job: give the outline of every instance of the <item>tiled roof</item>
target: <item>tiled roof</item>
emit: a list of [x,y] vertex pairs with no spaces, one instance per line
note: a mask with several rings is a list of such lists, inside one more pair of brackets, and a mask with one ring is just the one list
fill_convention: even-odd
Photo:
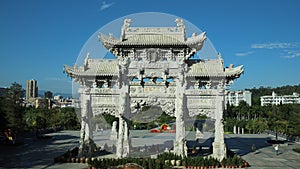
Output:
[[118,67],[117,60],[102,60],[90,59],[88,63],[88,68],[85,72],[90,74],[105,75],[117,75],[118,73]]
[[119,45],[183,45],[185,44],[178,39],[172,36],[161,34],[138,34],[129,37],[118,44]]
[[200,76],[204,77],[219,76],[225,76],[223,65],[220,61],[221,60],[203,60],[199,62],[194,64],[191,66],[189,72],[188,70],[187,76]]
[[[243,66],[239,66],[234,68],[232,65],[228,68],[224,68],[223,65],[222,61],[218,59],[214,60],[202,60],[197,63],[194,63],[189,69],[186,76],[195,77],[231,77],[233,78],[238,76],[243,73]],[[88,63],[86,67],[82,66],[78,68],[76,67],[65,66],[65,72],[67,72],[69,76],[73,77],[74,76],[117,76],[119,70],[118,65],[118,61],[116,60],[106,60],[92,59],[88,59]]]
[[87,67],[82,66],[78,68],[77,66],[72,67],[65,65],[64,71],[70,76],[73,78],[76,76],[98,76],[96,75],[103,76],[111,76],[118,75],[118,67],[117,60],[105,60],[93,59],[89,59]]

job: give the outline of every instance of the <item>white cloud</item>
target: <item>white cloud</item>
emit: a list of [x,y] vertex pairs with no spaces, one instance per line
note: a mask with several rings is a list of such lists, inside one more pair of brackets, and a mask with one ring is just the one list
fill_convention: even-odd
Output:
[[270,42],[270,43],[253,44],[252,43],[251,48],[260,49],[277,49],[292,48],[298,48],[300,47],[300,43],[297,42],[287,43],[274,42]]
[[102,11],[110,7],[114,4],[114,2],[110,3],[107,4],[106,1],[103,1],[100,7],[101,12]]
[[235,53],[236,56],[242,57],[250,55],[254,53],[253,51],[249,51],[247,52],[243,52]]
[[290,51],[287,50],[283,51],[287,53],[281,57],[283,58],[290,59],[292,59],[298,57],[300,57],[300,51]]

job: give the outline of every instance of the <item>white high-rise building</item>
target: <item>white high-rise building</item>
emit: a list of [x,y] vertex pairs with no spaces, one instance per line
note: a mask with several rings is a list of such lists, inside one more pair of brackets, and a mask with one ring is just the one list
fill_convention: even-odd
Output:
[[252,93],[249,91],[228,91],[228,92],[225,97],[226,101],[226,103],[230,103],[228,104],[232,106],[239,106],[239,104],[241,101],[245,101],[250,107],[252,104],[252,100],[251,102],[252,97]]
[[261,105],[262,106],[272,105],[289,104],[300,104],[300,98],[298,93],[294,93],[291,95],[286,95],[278,96],[273,90],[272,95],[262,96],[260,97]]
[[28,100],[32,98],[36,98],[38,95],[38,90],[37,81],[32,79],[33,80],[27,80],[26,83],[26,100]]

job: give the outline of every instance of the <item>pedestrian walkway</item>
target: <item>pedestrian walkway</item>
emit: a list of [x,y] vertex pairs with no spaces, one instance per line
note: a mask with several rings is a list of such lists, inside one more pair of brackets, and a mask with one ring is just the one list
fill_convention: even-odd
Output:
[[[277,156],[273,146],[265,142],[269,139],[274,139],[273,137],[265,134],[253,134],[249,135],[226,135],[226,143],[229,148],[234,151],[238,154],[242,156],[242,158],[246,160],[252,166],[249,168],[258,169],[300,169],[300,154],[293,151],[292,149],[297,147],[299,149],[300,145],[296,143],[291,143],[279,146],[279,153]],[[252,153],[252,146],[254,143],[256,147],[256,151]]]

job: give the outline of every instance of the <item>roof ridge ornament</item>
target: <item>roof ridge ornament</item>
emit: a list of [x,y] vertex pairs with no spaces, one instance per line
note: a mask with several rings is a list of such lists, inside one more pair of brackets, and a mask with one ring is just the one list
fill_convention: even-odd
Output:
[[177,23],[177,27],[178,31],[184,32],[183,33],[184,36],[183,36],[185,39],[183,40],[186,40],[186,32],[184,22],[183,24],[183,19],[179,18],[176,18],[175,21]]
[[130,27],[132,20],[130,19],[126,19],[128,18],[124,19],[124,22],[122,27],[121,38],[120,40],[123,41],[125,38],[125,33],[126,29]]
[[218,52],[217,54],[218,56],[218,60],[222,63],[220,64],[224,65],[224,61],[220,52]]
[[183,22],[183,19],[179,18],[176,18],[175,21],[177,24],[178,30],[184,31],[183,30],[185,31],[185,26]]
[[91,53],[87,52],[84,62],[84,70],[87,70],[89,63],[89,62],[90,56],[89,58],[90,54]]

